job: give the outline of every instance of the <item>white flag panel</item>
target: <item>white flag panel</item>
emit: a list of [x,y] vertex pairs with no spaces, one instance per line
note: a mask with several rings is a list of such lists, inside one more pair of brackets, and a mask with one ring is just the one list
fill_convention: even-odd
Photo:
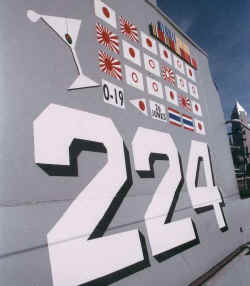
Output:
[[163,98],[163,93],[162,84],[159,82],[149,77],[147,77],[147,83],[148,93],[154,96],[161,98]]
[[132,68],[129,66],[125,65],[125,71],[127,84],[136,88],[142,91],[144,91],[144,86],[142,73],[138,72],[136,69]]
[[123,49],[123,53],[124,57],[133,63],[137,65],[141,66],[141,58],[140,51],[139,49],[135,47],[131,44],[124,40],[122,41]]
[[94,0],[95,11],[95,15],[101,19],[115,28],[117,28],[116,17],[116,15],[115,11],[101,1],[99,0]]

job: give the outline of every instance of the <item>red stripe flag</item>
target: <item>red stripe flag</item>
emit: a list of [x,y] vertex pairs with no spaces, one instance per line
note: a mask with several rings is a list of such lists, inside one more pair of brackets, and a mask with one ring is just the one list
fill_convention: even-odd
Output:
[[127,37],[132,41],[139,43],[138,31],[135,25],[131,24],[128,20],[121,16],[120,19],[120,23],[121,33]]
[[190,99],[186,96],[180,95],[178,97],[180,106],[187,110],[188,111],[192,111]]
[[99,62],[99,66],[101,71],[106,73],[111,76],[117,79],[122,80],[122,71],[120,61],[119,61],[102,51],[100,51],[98,52]]
[[120,49],[119,48],[119,39],[117,35],[108,30],[108,28],[107,28],[102,25],[98,23],[96,23],[97,41],[98,39],[99,44],[101,44],[110,50],[118,54],[119,54]]
[[175,80],[175,75],[172,69],[164,65],[163,65],[161,70],[161,74],[163,79],[169,82],[173,85],[175,84],[176,78]]

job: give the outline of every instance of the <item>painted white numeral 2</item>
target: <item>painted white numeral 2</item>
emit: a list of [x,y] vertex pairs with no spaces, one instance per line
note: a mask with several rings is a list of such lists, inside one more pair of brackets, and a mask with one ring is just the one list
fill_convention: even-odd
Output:
[[149,163],[150,155],[154,154],[165,155],[169,158],[169,167],[165,175],[159,185],[147,210],[145,216],[145,222],[153,256],[156,256],[177,247],[192,241],[196,240],[196,235],[193,227],[191,218],[187,218],[166,224],[166,218],[169,213],[178,187],[181,182],[182,177],[177,149],[171,136],[168,134],[152,130],[139,127],[132,143],[134,157],[135,167],[138,172],[151,170],[150,161]]
[[[217,220],[219,228],[222,229],[226,226],[225,220],[221,209],[220,204],[222,201],[221,195],[217,186],[214,186],[213,178],[212,173],[212,168],[209,155],[208,145],[205,143],[192,140],[188,163],[187,170],[186,178],[188,191],[191,199],[192,205],[194,209],[198,209],[210,206],[213,206]],[[206,186],[198,187],[196,185],[196,180],[197,176],[199,160],[203,160],[206,180]]]
[[39,164],[60,165],[70,165],[69,148],[74,139],[78,139],[98,143],[103,143],[107,151],[107,164],[84,189],[78,196],[51,230],[47,236],[53,282],[54,286],[73,286],[80,285],[133,265],[144,260],[138,229],[108,236],[89,240],[91,235],[127,179],[123,142],[122,138],[113,123],[111,119],[57,105],[51,103],[34,122],[35,162]]

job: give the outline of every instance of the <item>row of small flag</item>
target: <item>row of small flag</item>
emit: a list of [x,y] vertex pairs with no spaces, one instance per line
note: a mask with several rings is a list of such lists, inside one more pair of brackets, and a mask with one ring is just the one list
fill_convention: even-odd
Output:
[[191,58],[190,50],[188,46],[177,36],[176,36],[174,32],[170,31],[168,27],[164,25],[159,21],[155,24],[151,23],[149,26],[152,37],[153,36],[165,45],[166,45],[173,51],[186,61],[188,64],[192,65],[194,69],[198,69],[197,61],[193,58]]
[[[120,44],[118,35],[112,32],[106,27],[96,22],[96,27],[97,39],[98,43],[102,45],[111,51],[117,54],[120,54]],[[185,75],[186,73],[188,78],[194,82],[196,82],[195,72],[190,66],[186,64],[186,68],[185,70],[184,62],[178,57],[174,55],[165,47],[159,43],[160,56],[163,61],[169,65],[174,64],[175,69],[179,72]],[[122,40],[123,52],[123,56],[134,64],[140,66],[141,66],[141,54],[140,50],[131,44],[124,40]],[[157,46],[155,41],[149,37],[143,32],[141,32],[142,46],[146,49],[151,50],[157,54]],[[144,54],[144,60],[146,64],[147,60],[149,62],[150,72],[151,72],[159,76],[160,75],[159,64],[157,60],[150,56]],[[172,79],[171,83],[173,84],[175,83],[175,79],[173,70],[169,66],[164,66],[164,70],[162,72],[167,72],[172,75]],[[151,47],[148,47],[147,41],[152,42]]]
[[[180,75],[174,73],[168,66],[164,65],[160,66],[159,62],[151,57],[144,53],[144,65],[146,70],[152,74],[161,78],[167,83],[173,87],[177,86],[182,92],[189,93],[193,98],[199,99],[198,89],[196,85],[188,81]],[[99,67],[101,71],[116,79],[121,80],[123,79],[122,68],[120,61],[112,56],[108,55],[105,51],[99,50],[98,54],[99,62]],[[127,84],[142,91],[145,91],[144,85],[144,81],[143,74],[134,68],[125,64],[124,66]],[[156,96],[161,97],[162,89],[162,85],[158,80],[151,79],[150,86],[148,83],[148,90],[151,95],[152,91]],[[129,53],[135,55],[139,53],[139,50],[130,50],[130,44],[123,40],[124,45],[125,57],[128,59],[132,57]],[[141,66],[141,61],[140,57],[134,56],[134,62]],[[147,84],[149,81],[147,76],[147,78]]]
[[[199,120],[188,115],[183,113],[180,113],[178,110],[171,107],[168,107],[166,112],[166,108],[165,105],[159,103],[152,100],[149,100],[150,112],[152,118],[160,121],[165,122],[169,121],[169,123],[173,125],[178,127],[182,127],[187,130],[190,131],[194,131],[199,134],[204,135],[206,135],[205,127],[203,121]],[[145,98],[142,98],[138,99],[130,100],[130,103],[135,106],[138,110],[146,116],[148,116],[148,110]]]
[[[111,32],[108,28],[104,27],[98,23],[96,27],[98,36],[98,41],[105,45],[110,49],[119,55],[119,39],[117,35]],[[115,11],[99,0],[95,0],[95,15],[114,28],[117,28],[116,15]],[[139,42],[139,33],[137,27],[125,18],[121,16],[120,19],[120,29],[122,34],[132,41],[138,44]],[[143,32],[141,32],[141,38],[142,46],[153,54],[158,55],[157,46],[156,41],[147,35]],[[172,63],[170,51],[163,45],[160,45],[159,48],[161,56],[163,60],[167,60],[168,64]],[[184,67],[183,63],[179,58],[174,55],[175,65],[180,72],[184,73]],[[177,49],[178,55],[180,56],[182,55],[178,51],[183,49],[189,51],[188,47],[184,44],[180,44],[180,45],[180,49]],[[191,79],[193,79],[194,70],[188,65],[187,70],[188,70],[187,75],[191,75]],[[176,40],[175,33],[171,32],[174,37],[173,44]],[[177,36],[178,42],[182,43],[181,41]],[[179,45],[175,46],[179,47]]]

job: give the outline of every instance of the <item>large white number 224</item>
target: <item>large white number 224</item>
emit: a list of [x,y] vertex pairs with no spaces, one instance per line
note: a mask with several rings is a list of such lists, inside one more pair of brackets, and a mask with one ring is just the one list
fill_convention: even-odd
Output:
[[[90,145],[103,144],[107,152],[107,162],[105,166],[77,197],[52,229],[47,236],[53,282],[54,286],[74,286],[84,284],[139,263],[144,260],[139,231],[136,229],[103,237],[92,238],[91,236],[124,186],[128,180],[127,175],[123,140],[111,119],[93,114],[57,105],[51,104],[42,112],[34,122],[34,135],[35,163],[42,165],[70,166],[71,160],[69,150],[73,140],[82,140],[83,144]],[[170,212],[178,188],[182,180],[182,176],[177,149],[172,138],[169,134],[143,128],[139,128],[132,143],[136,171],[140,172],[151,171],[150,158],[156,154],[165,156],[169,161],[169,167],[158,187],[145,215],[145,222],[152,253],[156,256],[187,243],[194,241],[196,237],[191,218],[170,222],[166,219]],[[199,142],[192,141],[187,174],[187,185],[192,204],[195,209],[207,206],[213,206],[215,211],[220,229],[226,225],[219,203],[223,202],[217,187],[213,184],[211,167],[207,144]],[[207,187],[197,187],[195,183],[198,163],[203,158]]]

